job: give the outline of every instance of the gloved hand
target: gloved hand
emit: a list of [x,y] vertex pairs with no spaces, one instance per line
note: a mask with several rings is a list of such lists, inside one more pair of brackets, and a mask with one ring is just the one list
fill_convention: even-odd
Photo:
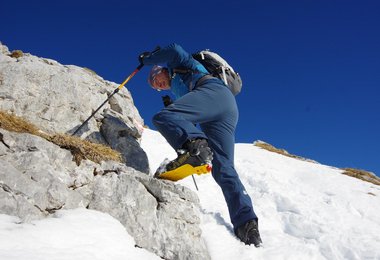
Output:
[[143,63],[144,58],[145,58],[151,55],[151,52],[145,52],[141,53],[138,57],[138,60],[140,64],[144,64]]
[[166,95],[164,96],[162,96],[162,100],[163,102],[165,107],[166,107],[172,104],[173,102],[171,98],[169,97],[171,96]]

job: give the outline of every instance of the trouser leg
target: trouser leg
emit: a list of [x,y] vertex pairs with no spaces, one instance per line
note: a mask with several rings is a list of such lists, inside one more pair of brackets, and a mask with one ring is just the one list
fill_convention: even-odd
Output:
[[222,122],[218,123],[202,125],[202,128],[208,137],[208,141],[210,146],[213,151],[213,159],[212,163],[213,165],[212,176],[221,188],[229,211],[231,222],[235,229],[250,220],[254,219],[258,220],[253,208],[251,200],[239,178],[234,166],[234,137]]

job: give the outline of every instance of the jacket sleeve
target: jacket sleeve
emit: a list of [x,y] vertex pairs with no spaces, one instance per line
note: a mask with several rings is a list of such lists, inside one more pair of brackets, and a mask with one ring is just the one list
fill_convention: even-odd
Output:
[[184,67],[192,69],[196,69],[196,65],[191,55],[186,52],[180,45],[173,43],[146,57],[143,60],[144,65],[152,65],[166,63],[168,68]]

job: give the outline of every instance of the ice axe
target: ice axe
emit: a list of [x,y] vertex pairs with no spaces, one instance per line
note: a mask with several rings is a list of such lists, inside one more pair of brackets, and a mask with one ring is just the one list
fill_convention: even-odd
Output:
[[[142,62],[138,65],[138,66],[118,87],[113,91],[111,95],[109,95],[107,99],[92,113],[90,117],[89,117],[76,129],[72,135],[73,136],[77,133],[78,133],[80,129],[82,129],[85,124],[104,106],[111,98],[114,95],[120,91],[134,75],[140,71],[144,65]],[[160,47],[158,46],[149,54],[152,54],[160,50]]]

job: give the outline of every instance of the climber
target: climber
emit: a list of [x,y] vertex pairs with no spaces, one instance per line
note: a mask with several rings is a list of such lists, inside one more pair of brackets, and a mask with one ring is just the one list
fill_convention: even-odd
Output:
[[[230,217],[236,236],[243,242],[249,245],[260,246],[262,242],[258,228],[258,219],[254,211],[251,200],[239,178],[234,166],[234,134],[238,119],[238,110],[234,96],[223,81],[210,75],[203,65],[197,61],[178,44],[171,44],[153,53],[145,52],[138,57],[141,64],[148,65],[154,65],[151,70],[148,79],[149,84],[156,90],[171,90],[177,99],[171,104],[164,108],[153,117],[153,122],[158,131],[165,137],[168,142],[178,153],[178,157],[167,165],[167,170],[171,170],[186,164],[197,165],[202,165],[212,161],[212,175],[215,180],[222,190],[229,210]],[[200,129],[194,125],[199,124]],[[167,64],[161,67],[160,64]]]

